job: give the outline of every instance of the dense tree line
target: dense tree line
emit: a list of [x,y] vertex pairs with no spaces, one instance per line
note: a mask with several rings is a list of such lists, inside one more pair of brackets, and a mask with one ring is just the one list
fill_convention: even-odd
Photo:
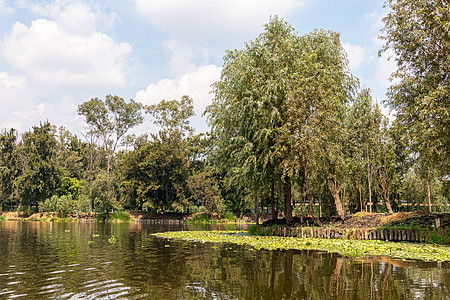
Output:
[[[46,122],[20,135],[14,128],[0,133],[0,202],[3,209],[45,210],[70,204],[77,211],[103,211],[130,209],[157,212],[191,212],[201,210],[225,214],[228,210],[239,216],[252,209],[258,217],[262,208],[270,210],[274,219],[281,210],[289,223],[294,216],[312,215],[318,224],[320,215],[343,215],[360,211],[393,211],[419,209],[447,212],[450,198],[449,155],[449,94],[446,55],[440,53],[448,48],[449,37],[441,32],[449,21],[449,12],[440,5],[430,6],[427,1],[390,1],[385,4],[392,10],[385,19],[384,38],[386,44],[382,51],[393,49],[400,70],[393,75],[401,80],[390,88],[388,102],[396,111],[396,118],[390,121],[385,117],[368,89],[359,87],[358,79],[351,74],[338,32],[319,30],[301,36],[284,20],[274,16],[255,40],[248,42],[243,49],[227,51],[220,80],[213,84],[214,99],[205,112],[212,130],[205,134],[196,134],[188,121],[194,115],[193,102],[188,96],[148,106],[109,95],[103,100],[95,98],[81,104],[77,112],[85,118],[88,130],[80,137]],[[160,130],[137,137],[128,134],[130,129],[144,122],[146,114]],[[399,22],[407,19],[421,22]]]

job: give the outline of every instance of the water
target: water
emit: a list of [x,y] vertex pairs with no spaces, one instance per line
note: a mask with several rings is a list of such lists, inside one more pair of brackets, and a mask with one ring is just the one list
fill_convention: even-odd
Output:
[[450,299],[450,264],[395,260],[383,257],[375,258],[353,259],[318,251],[276,251],[254,250],[249,247],[229,244],[206,244],[156,238],[148,234],[158,231],[189,229],[186,225],[113,224],[31,222],[1,221],[0,226],[0,299],[223,299]]

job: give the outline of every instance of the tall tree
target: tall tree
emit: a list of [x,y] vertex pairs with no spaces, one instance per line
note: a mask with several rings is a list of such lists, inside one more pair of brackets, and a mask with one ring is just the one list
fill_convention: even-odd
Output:
[[345,51],[340,43],[339,34],[329,31],[318,30],[301,37],[297,54],[298,59],[294,61],[295,72],[290,84],[288,102],[288,119],[283,128],[282,139],[287,140],[291,150],[285,156],[285,168],[294,170],[304,168],[304,177],[310,212],[315,216],[310,185],[310,174],[313,164],[317,163],[316,158],[322,158],[326,166],[328,186],[333,196],[337,213],[342,217],[344,213],[339,193],[343,174],[345,169],[344,151],[345,131],[343,124],[345,113],[345,106],[352,98],[358,83],[356,79],[349,73]]
[[[107,194],[106,201],[111,201],[112,195],[112,187],[110,173],[112,160],[120,141],[124,138],[127,132],[132,128],[142,123],[144,119],[142,115],[143,104],[137,102],[132,99],[127,103],[124,99],[117,96],[107,95],[104,100],[94,98],[85,102],[78,106],[78,114],[84,116],[86,123],[90,126],[91,130],[90,134],[97,135],[102,141],[106,156],[106,168]],[[108,202],[103,204],[108,206]]]
[[20,147],[20,154],[22,161],[23,171],[21,175],[18,179],[17,187],[21,198],[21,203],[25,206],[34,205],[49,198],[56,193],[60,185],[60,179],[61,171],[57,166],[56,156],[57,152],[56,149],[57,141],[55,136],[56,128],[47,122],[38,126],[34,126],[32,130],[23,134],[22,139],[22,143]]
[[[360,198],[360,209],[363,210],[367,202],[370,203],[370,211],[372,211],[373,202],[372,199],[375,168],[375,154],[377,149],[379,133],[382,120],[382,114],[377,104],[373,100],[369,89],[363,89],[358,95],[352,105],[348,116],[347,125],[350,134],[349,139],[349,153],[353,169],[353,174],[356,175],[353,180],[357,186]],[[367,201],[362,202],[362,193],[363,185],[367,187]],[[362,181],[364,178],[366,182],[366,186]],[[360,183],[356,181],[361,180]]]
[[397,116],[402,119],[405,125],[409,128],[413,143],[417,145],[418,152],[436,153],[427,157],[436,157],[437,161],[427,161],[429,165],[433,164],[445,174],[450,174],[450,103],[449,99],[450,93],[450,37],[449,33],[450,13],[448,1],[444,0],[429,1],[425,0],[387,0],[385,4],[390,10],[384,21],[383,37],[385,44],[382,51],[392,51],[398,66],[398,70],[391,75],[400,81],[391,87],[388,93],[389,98],[388,102],[397,112]]
[[9,209],[12,209],[13,201],[17,199],[16,185],[18,177],[21,175],[21,166],[17,151],[18,141],[18,132],[12,128],[10,130],[0,133],[0,204],[4,203],[8,203]]
[[244,49],[228,51],[224,59],[224,66],[220,80],[213,85],[214,97],[212,105],[207,108],[208,119],[215,139],[216,160],[224,170],[228,170],[228,175],[234,177],[239,176],[255,199],[267,191],[260,186],[272,186],[272,182],[281,182],[284,186],[284,210],[287,222],[292,221],[292,214],[290,194],[291,179],[288,173],[284,174],[280,158],[275,155],[275,149],[280,129],[286,121],[288,84],[293,73],[292,64],[296,57],[294,49],[298,48],[298,38],[292,27],[282,19],[275,17],[266,25],[263,33],[256,39],[246,44]]
[[170,210],[181,211],[189,205],[185,191],[187,187],[187,179],[190,174],[186,135],[193,131],[189,124],[189,118],[194,115],[193,100],[187,96],[183,96],[181,100],[163,101],[157,104],[145,107],[146,111],[154,117],[154,123],[162,129],[156,134],[152,134],[148,137],[138,139],[134,150],[126,154],[122,162],[121,170],[125,179],[130,181],[134,185],[138,197],[137,202],[141,207],[161,212]]

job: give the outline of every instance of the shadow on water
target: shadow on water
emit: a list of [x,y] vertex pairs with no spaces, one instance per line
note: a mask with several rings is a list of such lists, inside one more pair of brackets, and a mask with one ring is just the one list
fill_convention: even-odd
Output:
[[191,242],[156,238],[149,234],[154,232],[173,230],[214,230],[237,229],[218,226],[200,228],[195,225],[156,225],[132,223],[124,224],[26,222],[2,221],[0,225],[0,299],[17,297],[25,299],[61,298],[70,299],[136,299],[140,298],[159,299],[448,299],[450,294],[450,265],[446,263],[429,263],[391,259],[384,257],[368,257],[353,259],[318,251],[300,251],[296,250],[278,251],[255,250],[247,246]]

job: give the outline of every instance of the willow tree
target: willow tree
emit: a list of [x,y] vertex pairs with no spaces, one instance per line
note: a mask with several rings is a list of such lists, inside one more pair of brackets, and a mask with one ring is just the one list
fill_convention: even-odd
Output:
[[[367,203],[362,201],[362,193],[363,187],[367,187],[368,202],[372,204],[372,196],[374,177],[376,168],[375,163],[377,139],[382,121],[382,114],[377,104],[373,100],[369,89],[363,89],[357,96],[349,110],[347,121],[347,128],[350,133],[348,141],[349,155],[351,167],[352,181],[356,188],[359,198],[360,211],[362,211]],[[368,184],[364,185],[363,179]],[[372,211],[372,205],[369,210]]]
[[299,38],[299,50],[293,66],[295,72],[289,85],[289,92],[287,100],[288,114],[287,122],[283,126],[283,139],[289,143],[291,151],[285,158],[285,168],[304,169],[305,183],[310,212],[314,215],[313,202],[310,184],[310,174],[313,164],[322,164],[322,168],[326,171],[328,187],[333,197],[337,214],[342,217],[344,213],[342,202],[340,198],[340,187],[346,172],[346,164],[344,156],[346,136],[344,122],[346,104],[351,100],[358,84],[356,79],[350,74],[345,52],[340,42],[338,34],[331,31],[315,30],[315,31]]
[[444,173],[448,175],[450,170],[450,66],[450,36],[449,32],[450,20],[450,8],[447,0],[387,0],[385,4],[390,10],[384,21],[383,38],[385,42],[382,51],[392,51],[398,66],[398,70],[391,75],[399,81],[390,87],[388,103],[397,111],[397,115],[408,129],[413,141],[413,145],[422,156],[427,158],[427,165],[434,165]]
[[317,31],[305,36],[299,36],[288,23],[275,17],[265,26],[265,30],[257,39],[247,44],[244,50],[227,51],[220,81],[214,84],[215,97],[212,105],[208,107],[207,112],[213,133],[216,137],[217,154],[219,158],[229,169],[232,176],[241,176],[256,195],[262,191],[261,186],[270,186],[275,181],[283,183],[284,209],[287,223],[292,220],[291,197],[291,187],[293,179],[304,176],[311,214],[315,217],[311,192],[309,185],[309,174],[314,157],[310,154],[326,144],[320,155],[327,160],[328,182],[334,197],[338,214],[343,215],[342,204],[339,198],[339,187],[343,171],[341,150],[335,152],[336,146],[342,142],[340,131],[345,103],[351,98],[356,82],[348,71],[345,53],[339,41],[339,35],[333,32]]
[[272,186],[272,211],[275,212],[273,190],[275,182],[282,182],[284,189],[284,209],[287,222],[291,222],[292,214],[290,193],[291,187],[291,177],[283,171],[280,158],[275,155],[276,147],[284,147],[277,141],[281,129],[287,121],[287,96],[290,82],[294,72],[292,67],[297,58],[298,37],[290,25],[276,16],[266,25],[263,33],[253,41],[246,44],[244,49],[227,51],[220,80],[213,85],[214,95],[213,103],[206,110],[216,144],[216,160],[233,177],[240,177],[256,200],[263,192],[267,192],[265,186]]

